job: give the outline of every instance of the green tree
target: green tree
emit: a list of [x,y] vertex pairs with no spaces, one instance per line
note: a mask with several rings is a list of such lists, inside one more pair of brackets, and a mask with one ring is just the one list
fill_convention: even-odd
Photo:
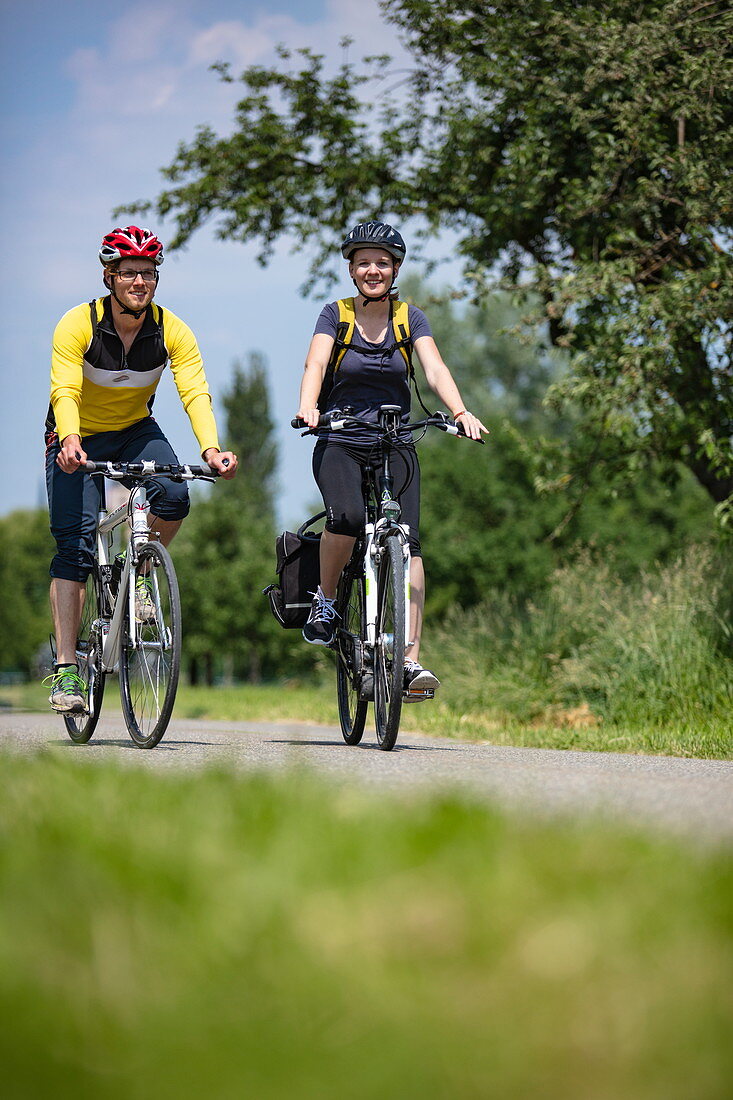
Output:
[[24,510],[12,512],[0,520],[0,589],[3,594],[0,604],[0,632],[4,642],[1,669],[32,677],[38,672],[36,665],[39,655],[48,639],[51,627],[49,600],[49,566],[54,550],[53,541],[50,535],[48,513],[44,510]]
[[[296,60],[284,51],[276,68],[249,67],[239,78],[245,88],[232,133],[224,137],[203,126],[164,172],[171,185],[151,205],[178,223],[174,245],[181,244],[208,218],[217,218],[220,237],[260,241],[263,263],[282,234],[313,244],[316,271],[350,222],[362,217],[416,218],[425,235],[444,225],[456,230],[476,296],[484,296],[490,273],[542,303],[552,342],[570,350],[571,369],[552,390],[553,401],[573,408],[580,427],[567,454],[560,486],[586,485],[596,465],[635,471],[646,461],[684,462],[716,502],[724,503],[733,493],[733,376],[731,372],[733,112],[731,72],[733,13],[725,0],[611,0],[603,4],[574,0],[462,0],[382,0],[384,13],[400,30],[415,67],[400,89],[385,57],[360,65],[345,61],[334,75],[326,75],[323,57],[302,50]],[[222,80],[234,80],[225,65],[218,66]]]
[[263,356],[251,352],[247,368],[235,362],[232,384],[221,400],[226,413],[225,443],[238,455],[240,467],[234,480],[217,483],[208,494],[195,501],[174,545],[174,555],[181,588],[186,666],[191,682],[213,682],[215,678],[257,681],[287,670],[309,668],[308,654],[271,617],[262,590],[274,576],[276,446],[269,404],[266,365]]
[[[500,589],[523,597],[543,588],[556,567],[573,559],[580,549],[591,547],[613,562],[616,573],[627,577],[656,561],[673,558],[690,539],[704,541],[712,532],[712,502],[685,468],[652,467],[620,488],[596,471],[589,478],[580,508],[568,509],[566,500],[553,494],[536,494],[538,431],[560,442],[574,429],[571,422],[542,407],[542,395],[549,382],[561,376],[562,362],[548,354],[542,330],[521,325],[521,317],[501,295],[494,295],[479,306],[452,303],[440,292],[427,308],[442,353],[460,381],[462,392],[491,429],[484,448],[433,433],[421,448],[422,483],[421,534],[428,575],[429,611],[437,614],[457,604],[468,608]],[[418,304],[425,304],[430,295],[414,280],[404,286]],[[503,335],[507,329],[517,332],[521,340]]]
[[400,282],[402,297],[426,310],[434,337],[456,380],[466,403],[481,415],[506,416],[522,430],[555,434],[566,431],[567,425],[556,411],[546,411],[543,399],[549,386],[558,379],[567,366],[567,353],[550,346],[543,326],[526,323],[506,291],[498,291],[473,304],[455,301],[447,289],[432,290],[417,276],[412,274]]

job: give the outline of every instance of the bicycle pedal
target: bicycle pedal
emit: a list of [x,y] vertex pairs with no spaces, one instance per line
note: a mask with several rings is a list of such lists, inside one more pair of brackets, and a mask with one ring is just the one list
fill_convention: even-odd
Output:
[[421,690],[405,691],[403,694],[403,701],[407,703],[418,702],[433,699],[435,695],[435,691],[431,689],[426,690]]

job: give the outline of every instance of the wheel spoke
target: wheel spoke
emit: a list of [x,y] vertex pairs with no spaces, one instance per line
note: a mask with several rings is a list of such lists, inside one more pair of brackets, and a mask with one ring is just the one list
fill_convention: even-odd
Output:
[[[141,603],[141,618],[136,620],[134,632],[127,626],[121,654],[120,673],[123,710],[130,735],[139,747],[152,747],[158,743],[168,725],[176,693],[180,662],[181,637],[180,606],[177,581],[171,560],[165,548],[156,543],[149,543],[141,549],[135,576],[130,578],[133,585],[143,575],[149,583],[151,600],[145,609]],[[134,633],[134,643],[129,640]]]
[[405,626],[404,567],[401,543],[396,537],[389,537],[382,551],[378,574],[378,614],[375,651],[375,719],[378,743],[385,750],[392,749],[396,741],[401,713],[403,680]]
[[347,744],[358,744],[362,738],[368,704],[363,694],[366,657],[365,643],[365,598],[363,573],[360,562],[352,568],[352,562],[343,572],[337,595],[337,607],[340,615],[336,641],[337,663],[337,692],[340,722],[343,736]]

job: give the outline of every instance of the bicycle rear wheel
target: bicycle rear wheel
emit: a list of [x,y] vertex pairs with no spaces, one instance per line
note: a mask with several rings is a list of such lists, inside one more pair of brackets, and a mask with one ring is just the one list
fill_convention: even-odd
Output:
[[364,677],[369,674],[365,668],[365,582],[361,564],[357,567],[350,564],[343,571],[337,591],[336,606],[340,616],[335,643],[337,658],[337,695],[340,723],[344,741],[350,745],[358,744],[362,740],[368,703],[361,697],[365,686]]
[[[160,543],[148,542],[139,549],[136,569],[130,573],[130,584],[134,590],[138,577],[144,577],[149,581],[152,605],[149,613],[131,623],[129,606],[125,618],[119,664],[122,709],[129,734],[138,747],[151,748],[158,744],[165,732],[172,713],[179,677],[182,634],[179,589],[172,561],[167,550]],[[123,598],[130,599],[127,591]]]
[[105,675],[102,671],[101,653],[102,649],[101,620],[101,582],[98,568],[96,564],[87,581],[84,601],[76,645],[76,657],[79,675],[86,685],[88,705],[87,712],[82,714],[63,714],[64,724],[73,743],[83,744],[89,741],[98,723],[104,694]]
[[383,750],[392,750],[397,739],[403,699],[405,641],[405,608],[404,563],[401,543],[396,536],[388,536],[382,551],[378,572],[378,596],[375,651],[374,655],[375,721],[378,744]]

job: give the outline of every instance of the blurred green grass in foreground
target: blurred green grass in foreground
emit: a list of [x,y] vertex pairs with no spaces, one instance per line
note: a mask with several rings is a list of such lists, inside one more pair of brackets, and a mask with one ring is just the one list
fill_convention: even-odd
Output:
[[730,851],[707,851],[587,821],[581,826],[528,822],[448,795],[399,797],[330,786],[298,773],[243,776],[222,771],[156,776],[143,769],[93,765],[47,753],[28,759],[4,755],[0,825],[0,1057],[5,1097],[200,1098],[519,1098],[695,1100],[728,1096],[733,1066],[731,1026],[733,871]]

